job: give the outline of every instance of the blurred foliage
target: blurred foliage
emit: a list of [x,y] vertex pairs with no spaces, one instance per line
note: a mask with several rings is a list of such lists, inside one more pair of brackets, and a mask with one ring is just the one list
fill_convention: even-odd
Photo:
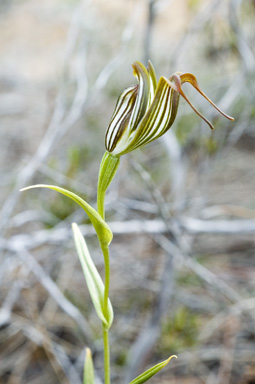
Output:
[[194,346],[198,343],[197,337],[199,332],[199,314],[192,312],[185,307],[178,307],[172,317],[164,319],[162,326],[162,331],[159,346],[161,353],[168,354],[174,353],[178,354],[178,352],[182,351]]
[[182,286],[187,287],[190,289],[194,288],[201,287],[201,281],[199,277],[191,272],[191,271],[184,269],[178,273],[177,278],[178,283]]
[[199,6],[201,2],[201,0],[188,0],[188,5],[192,10],[196,10]]
[[127,350],[123,349],[122,345],[119,349],[119,351],[115,352],[116,354],[116,358],[115,363],[116,365],[121,367],[125,366],[127,362],[128,354]]
[[[72,200],[65,197],[59,194],[53,192],[55,197],[51,197],[50,200],[47,200],[47,209],[60,221],[64,220],[72,214],[77,208],[77,203],[73,202]],[[46,201],[45,204],[46,206]]]

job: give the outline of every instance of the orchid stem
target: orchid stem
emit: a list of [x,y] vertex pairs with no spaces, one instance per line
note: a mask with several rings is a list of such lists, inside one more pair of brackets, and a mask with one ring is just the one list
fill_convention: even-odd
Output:
[[[110,268],[109,249],[108,245],[102,244],[101,242],[101,248],[103,253],[104,259],[105,269],[105,273],[104,286],[105,284],[103,303],[103,309],[104,315],[107,319],[108,321],[108,313],[107,309],[108,305],[109,290],[110,282]],[[110,384],[110,358],[109,337],[108,330],[102,322],[103,334],[104,356],[104,368],[105,384]]]
[[[101,243],[101,247],[103,254],[104,258],[105,270],[105,276],[104,283],[105,287],[104,291],[103,308],[104,315],[107,319],[108,321],[108,313],[107,309],[108,305],[109,290],[110,282],[110,268],[109,249],[108,245],[102,244]],[[104,368],[105,384],[110,384],[110,358],[109,337],[108,330],[102,322],[103,334],[104,356]]]
[[110,267],[109,250],[108,246],[101,244],[101,248],[103,253],[104,258],[105,270],[105,276],[104,283],[105,287],[104,294],[104,300],[103,305],[105,317],[107,314],[107,309],[109,293],[110,279]]
[[[98,208],[98,212],[104,221],[105,218],[105,197],[106,191],[112,180],[117,170],[119,163],[119,158],[113,156],[106,152],[103,157],[100,167],[98,183],[97,204]],[[108,303],[110,280],[110,269],[109,246],[105,242],[100,244],[103,253],[104,259],[105,272],[104,287],[103,310],[105,318],[108,320]],[[105,384],[110,384],[110,358],[109,335],[109,330],[102,323],[103,331],[104,357],[104,368]]]
[[104,351],[104,372],[105,384],[110,384],[110,356],[109,339],[108,330],[104,327],[104,323],[103,326],[103,333]]

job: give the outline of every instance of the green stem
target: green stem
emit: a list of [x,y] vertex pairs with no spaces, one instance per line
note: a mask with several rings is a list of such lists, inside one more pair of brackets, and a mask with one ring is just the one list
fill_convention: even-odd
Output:
[[103,332],[104,350],[104,370],[105,384],[110,384],[110,354],[109,343],[108,330],[106,329],[105,328],[103,323]]
[[105,287],[104,294],[104,301],[103,305],[104,311],[104,315],[107,316],[107,309],[109,293],[110,279],[110,266],[109,249],[107,245],[103,244],[101,244],[101,248],[103,253],[104,258],[105,270],[105,276],[104,283]]
[[[104,258],[105,270],[105,276],[104,283],[105,287],[104,292],[103,311],[106,318],[108,317],[107,310],[109,293],[110,279],[110,266],[109,249],[108,245],[104,244],[101,243],[101,247],[103,254]],[[110,384],[110,350],[109,345],[108,328],[107,330],[104,324],[102,324],[103,329],[103,333],[104,355],[104,368],[105,384]]]
[[[105,195],[106,191],[110,184],[115,174],[119,164],[119,158],[112,156],[107,151],[104,155],[100,166],[98,182],[98,189],[97,198],[98,212],[104,220],[105,217]],[[110,266],[109,249],[108,244],[104,243],[100,244],[103,254],[104,258],[105,270],[105,276],[104,283],[105,287],[104,291],[103,306],[104,316],[108,319],[108,313],[107,309],[108,307],[108,303],[110,280]],[[105,384],[110,384],[110,356],[109,339],[108,330],[103,323],[103,332],[104,354],[104,366]]]

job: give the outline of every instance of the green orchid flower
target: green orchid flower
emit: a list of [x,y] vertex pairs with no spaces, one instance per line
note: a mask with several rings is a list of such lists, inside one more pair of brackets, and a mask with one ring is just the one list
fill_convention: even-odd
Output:
[[170,78],[162,77],[157,81],[155,71],[151,62],[149,60],[147,69],[139,61],[133,64],[134,75],[138,80],[138,84],[126,88],[120,96],[118,100],[112,117],[105,136],[105,143],[106,151],[101,162],[98,183],[98,211],[102,218],[104,218],[104,202],[105,194],[118,168],[121,156],[147,144],[158,138],[168,131],[174,122],[178,109],[180,95],[184,98],[194,111],[213,129],[212,124],[194,107],[185,94],[182,89],[182,85],[187,82],[191,84],[197,91],[225,117],[231,120],[235,120],[223,112],[203,93],[198,84],[196,78],[193,74],[176,72]]
[[132,151],[137,148],[145,145],[158,138],[168,131],[174,122],[178,109],[180,95],[184,98],[195,112],[213,129],[212,125],[192,104],[182,90],[182,84],[188,82],[210,103],[224,116],[231,120],[235,120],[223,112],[204,94],[200,88],[194,75],[187,73],[183,74],[179,72],[175,73],[169,79],[161,76],[157,84],[156,75],[152,63],[149,61],[147,70],[140,62],[133,63],[134,75],[138,80],[138,84],[126,88],[120,96],[118,100],[112,117],[106,133],[105,144],[107,152],[114,156],[118,157]]

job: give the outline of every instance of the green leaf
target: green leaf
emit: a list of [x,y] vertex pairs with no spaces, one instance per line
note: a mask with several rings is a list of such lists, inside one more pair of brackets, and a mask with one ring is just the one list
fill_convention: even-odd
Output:
[[170,360],[174,357],[177,358],[177,356],[173,355],[166,360],[152,367],[148,370],[143,373],[129,383],[130,384],[141,384],[146,382],[147,381],[158,372],[168,364]]
[[94,370],[92,357],[91,352],[89,348],[86,348],[86,352],[84,368],[83,383],[84,384],[94,384],[95,380],[94,379]]
[[21,191],[36,188],[46,188],[54,190],[72,199],[83,208],[90,219],[96,231],[100,244],[105,244],[109,245],[111,241],[113,236],[110,228],[109,227],[96,210],[80,197],[72,192],[60,187],[52,185],[36,184],[38,185],[34,185],[21,189]]
[[103,322],[106,328],[109,329],[112,323],[113,319],[113,312],[111,304],[108,298],[107,313],[104,313],[104,285],[100,276],[94,264],[87,247],[85,240],[76,223],[72,223],[74,238],[79,258],[81,263],[85,278],[91,298],[98,316]]

